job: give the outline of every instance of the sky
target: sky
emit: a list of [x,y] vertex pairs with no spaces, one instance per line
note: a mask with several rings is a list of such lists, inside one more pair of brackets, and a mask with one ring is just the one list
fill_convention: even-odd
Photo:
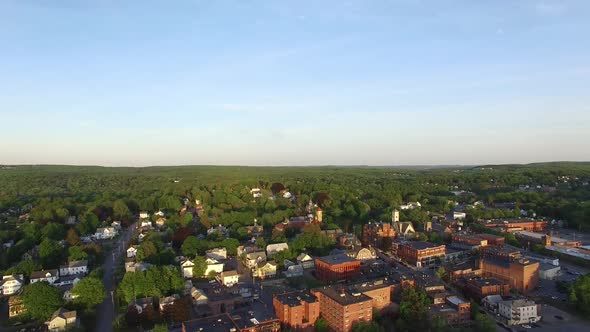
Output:
[[590,160],[590,0],[504,0],[484,1],[462,0],[263,1],[131,0],[0,0],[0,164],[63,164],[119,166],[178,165],[468,165]]

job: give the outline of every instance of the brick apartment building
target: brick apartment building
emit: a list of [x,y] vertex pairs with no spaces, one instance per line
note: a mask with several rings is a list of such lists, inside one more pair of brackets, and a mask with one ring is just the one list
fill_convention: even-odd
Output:
[[363,225],[362,238],[362,244],[365,246],[371,246],[376,248],[387,249],[391,244],[396,235],[396,231],[391,223],[375,222],[371,223]]
[[454,233],[452,236],[452,240],[453,244],[462,247],[483,247],[488,245],[488,241],[486,239],[482,239],[477,237],[465,234]]
[[504,220],[493,220],[489,222],[485,222],[484,225],[489,228],[494,228],[504,232],[526,231],[537,232],[545,232],[548,228],[549,223],[545,220],[523,219],[506,219]]
[[539,279],[539,262],[532,262],[528,259],[522,257],[519,251],[505,248],[484,247],[481,251],[481,255],[479,263],[483,276],[495,278],[505,282],[512,288],[525,293],[532,290],[537,286]]
[[480,234],[473,235],[476,237],[481,239],[486,240],[488,245],[497,246],[503,246],[505,243],[505,239],[504,237],[491,234],[482,233]]
[[320,303],[316,296],[305,290],[293,292],[273,296],[273,304],[275,312],[284,329],[290,329],[296,332],[310,332],[314,331],[314,323],[319,318],[320,312]]
[[345,254],[336,254],[338,255],[333,255],[321,257],[315,259],[315,275],[317,279],[324,282],[328,282],[353,279],[359,276],[360,272],[360,267],[361,261],[350,257]]
[[439,317],[445,320],[448,324],[453,325],[462,325],[467,324],[470,320],[470,303],[456,296],[447,296],[444,304],[434,305],[430,307],[430,312],[431,316],[435,317]]
[[433,263],[436,257],[443,258],[446,253],[446,249],[445,245],[436,245],[428,242],[420,241],[407,241],[399,244],[397,248],[397,255],[402,259],[409,263],[420,267],[429,265]]
[[503,281],[497,279],[489,278],[474,278],[467,281],[466,284],[465,291],[473,297],[480,300],[484,298],[489,295],[496,295],[507,296],[510,291],[510,285]]

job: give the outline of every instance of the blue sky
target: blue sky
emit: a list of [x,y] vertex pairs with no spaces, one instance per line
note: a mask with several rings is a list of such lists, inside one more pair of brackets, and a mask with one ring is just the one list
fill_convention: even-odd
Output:
[[229,164],[256,165],[382,165],[520,163],[556,160],[590,160],[590,0],[510,0],[476,1],[469,0],[327,1],[231,1],[0,0],[0,120],[0,163],[28,163],[126,165]]

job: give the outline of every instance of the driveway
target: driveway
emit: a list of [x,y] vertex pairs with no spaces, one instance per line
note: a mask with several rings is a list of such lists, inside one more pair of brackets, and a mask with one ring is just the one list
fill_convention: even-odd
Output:
[[96,325],[93,331],[100,332],[106,332],[113,331],[113,323],[115,319],[113,292],[116,286],[113,275],[115,263],[126,251],[127,245],[138,227],[136,223],[127,228],[112,246],[111,252],[107,253],[105,259],[103,266],[103,282],[108,295],[103,302],[97,307]]

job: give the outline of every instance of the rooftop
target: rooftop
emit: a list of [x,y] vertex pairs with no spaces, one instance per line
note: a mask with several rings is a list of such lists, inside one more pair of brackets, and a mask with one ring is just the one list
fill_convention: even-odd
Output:
[[462,304],[467,303],[466,301],[456,296],[449,296],[448,298],[447,296],[447,301],[452,304],[456,306]]
[[320,257],[316,258],[328,264],[341,264],[349,262],[355,262],[359,260],[350,257],[344,254],[339,254],[335,255],[332,255]]
[[313,303],[317,301],[317,297],[312,294],[307,290],[301,290],[299,291],[293,292],[277,295],[275,296],[277,300],[281,303],[292,307],[295,306],[299,306],[302,302]]
[[222,314],[220,315],[207,317],[183,322],[183,331],[190,332],[195,332],[199,331],[208,332],[228,332],[232,329],[238,329],[238,326],[236,325],[228,314]]
[[315,290],[319,292],[330,298],[335,301],[341,305],[347,305],[365,302],[373,300],[368,296],[362,293],[355,287],[346,287],[342,285],[335,285],[331,286],[326,286]]
[[503,285],[505,284],[501,281],[493,278],[485,278],[481,279],[477,278],[479,279],[471,279],[470,282],[480,287],[488,286],[492,285],[496,285],[498,286]]
[[424,241],[410,241],[403,243],[403,245],[409,246],[417,250],[423,250],[425,249],[439,247],[439,245],[436,245],[432,243]]

